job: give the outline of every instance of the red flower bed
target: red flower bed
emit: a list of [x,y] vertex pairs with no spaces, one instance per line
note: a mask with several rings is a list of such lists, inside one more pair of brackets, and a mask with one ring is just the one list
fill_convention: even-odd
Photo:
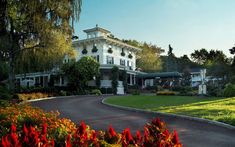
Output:
[[109,129],[105,132],[99,131],[98,133],[94,130],[90,130],[88,126],[83,122],[78,126],[76,132],[73,134],[68,134],[66,138],[65,137],[65,142],[58,142],[52,137],[47,134],[47,125],[48,124],[44,123],[40,131],[31,126],[27,127],[28,126],[24,125],[22,130],[17,132],[14,124],[11,125],[10,132],[6,135],[1,137],[1,146],[4,147],[46,147],[63,146],[67,147],[78,146],[85,147],[92,146],[96,147],[103,146],[119,146],[126,147],[130,146],[151,147],[180,147],[183,145],[180,143],[176,130],[172,134],[167,130],[164,122],[159,120],[161,119],[157,118],[153,119],[151,123],[147,123],[144,128],[144,133],[142,134],[138,130],[135,135],[132,135],[129,128],[124,129],[124,131],[120,134],[116,132],[110,125]]
[[138,131],[134,134],[132,134],[129,128],[124,129],[121,133],[116,132],[112,126],[109,126],[106,131],[97,131],[90,129],[91,128],[82,121],[78,127],[71,120],[63,118],[59,118],[59,112],[45,112],[40,109],[25,105],[9,105],[11,106],[1,107],[0,110],[0,147],[52,147],[56,146],[61,147],[75,147],[79,146],[83,147],[94,146],[92,147],[119,146],[128,147],[132,146],[141,147],[181,147],[182,145],[180,142],[176,131],[170,133],[166,127],[166,124],[158,118],[153,119],[151,122],[146,124],[143,129],[143,132]]

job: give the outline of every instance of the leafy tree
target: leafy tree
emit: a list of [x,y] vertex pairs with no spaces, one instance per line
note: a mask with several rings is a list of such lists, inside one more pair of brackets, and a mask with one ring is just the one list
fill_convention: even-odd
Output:
[[137,67],[142,69],[144,71],[157,71],[161,70],[161,66],[160,53],[164,52],[164,50],[159,47],[158,47],[155,45],[149,44],[145,42],[143,43],[141,43],[135,40],[124,40],[122,41],[133,46],[138,47],[142,49],[142,51],[138,52],[137,55],[137,59],[136,63]]
[[[55,0],[23,0],[19,1],[13,0],[0,0],[0,8],[1,12],[0,19],[0,46],[1,54],[4,54],[8,61],[9,67],[9,84],[11,89],[14,89],[14,76],[15,64],[17,63],[16,58],[19,62],[23,58],[24,60],[29,59],[27,55],[31,55],[35,56],[42,55],[37,60],[41,59],[41,61],[48,61],[52,57],[51,55],[62,57],[62,54],[66,53],[71,47],[71,41],[73,29],[70,25],[71,20],[78,20],[81,8],[81,0],[63,0],[59,1]],[[57,61],[51,61],[57,63]],[[41,62],[35,61],[36,63]],[[64,44],[61,46],[59,45]]]
[[117,66],[113,66],[112,71],[111,69],[112,75],[111,74],[112,78],[111,76],[112,82],[111,81],[112,84],[112,88],[113,94],[117,94],[118,81],[119,77],[119,68]]
[[8,75],[8,70],[7,63],[3,62],[0,64],[0,82],[7,79]]
[[77,62],[73,61],[72,62],[64,63],[61,68],[62,73],[60,74],[65,75],[66,75],[68,79],[68,85],[75,88],[73,89],[75,89],[79,86],[78,82],[80,78],[79,75],[79,69],[77,65]]
[[191,58],[197,63],[201,65],[204,65],[208,63],[209,62],[214,62],[212,61],[221,62],[227,62],[227,59],[225,55],[222,51],[218,50],[210,50],[209,52],[205,49],[204,48],[200,50],[195,50],[194,53],[191,54]]
[[121,70],[119,74],[120,77],[119,78],[122,82],[123,80],[123,85],[125,93],[127,90],[127,86],[128,88],[127,84],[128,86],[127,81],[127,71],[125,70]]
[[233,47],[230,49],[229,48],[230,53],[235,55],[235,46]]
[[192,57],[193,61],[201,65],[203,65],[207,60],[209,55],[207,54],[209,54],[207,50],[203,48],[200,50],[195,50],[194,53],[191,54],[191,59]]
[[93,80],[94,77],[99,76],[99,67],[100,65],[94,58],[87,56],[83,57],[77,62],[77,67],[79,70],[79,75],[80,77],[79,82],[81,85],[80,85],[82,88],[82,85],[86,85],[89,80]]
[[89,80],[93,80],[93,78],[99,76],[99,64],[94,58],[87,56],[85,56],[80,59],[80,60],[76,62],[66,63],[63,65],[62,70],[64,73],[68,78],[70,85],[71,86],[76,88],[80,88],[80,91],[84,91],[86,89],[87,83]]

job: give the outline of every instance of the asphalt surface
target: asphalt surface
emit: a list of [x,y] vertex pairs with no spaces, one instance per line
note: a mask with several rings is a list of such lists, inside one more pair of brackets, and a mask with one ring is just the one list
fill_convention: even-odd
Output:
[[61,117],[69,118],[76,123],[78,123],[83,120],[87,124],[92,128],[96,130],[103,130],[107,129],[110,124],[114,127],[116,131],[121,132],[125,128],[129,127],[133,133],[137,130],[143,130],[144,123],[151,121],[152,118],[158,117],[167,123],[167,127],[171,130],[176,130],[183,145],[187,147],[235,147],[235,130],[207,123],[203,123],[199,121],[194,121],[186,119],[168,116],[149,113],[138,112],[123,110],[102,104],[101,101],[104,96],[100,97],[90,96],[77,96],[75,97],[60,98],[45,100],[41,101],[31,102],[33,106],[39,107],[47,111],[57,110],[61,113]]

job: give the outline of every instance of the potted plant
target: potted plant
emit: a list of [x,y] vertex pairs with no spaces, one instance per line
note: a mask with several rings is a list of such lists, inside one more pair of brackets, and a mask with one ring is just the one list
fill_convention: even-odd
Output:
[[97,45],[93,45],[92,52],[94,53],[98,51],[97,47],[95,46]]
[[113,53],[113,51],[111,47],[109,47],[108,52],[108,53],[112,54],[110,53]]
[[132,59],[132,57],[133,57],[131,53],[130,55],[129,53],[128,58]]
[[122,47],[122,49],[121,56],[125,56],[125,52],[124,51]]
[[87,54],[88,52],[86,48],[85,47],[82,51],[82,54]]

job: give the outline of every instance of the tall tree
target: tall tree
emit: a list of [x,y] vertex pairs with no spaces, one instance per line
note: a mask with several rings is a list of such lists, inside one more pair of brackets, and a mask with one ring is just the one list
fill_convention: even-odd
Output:
[[80,60],[76,62],[72,62],[66,63],[62,66],[62,70],[64,74],[68,76],[69,83],[72,88],[79,88],[79,90],[84,92],[85,89],[89,80],[93,80],[93,78],[99,76],[99,64],[94,58],[87,56],[85,56],[80,59]]
[[[33,52],[37,52],[39,49],[42,55],[41,59],[49,59],[51,54],[59,55],[59,58],[68,51],[71,47],[71,41],[73,29],[70,24],[71,20],[78,20],[81,9],[81,0],[63,0],[59,1],[55,0],[22,0],[18,1],[14,0],[0,0],[0,9],[1,13],[0,18],[0,46],[1,54],[4,54],[8,61],[9,67],[9,85],[11,89],[14,89],[14,72],[16,59],[18,56],[18,59],[24,58],[23,54],[28,54],[37,55],[27,50],[33,50]],[[63,44],[62,46],[58,46],[58,44]]]
[[[235,46],[230,49],[229,50],[232,55],[234,55],[233,60],[232,58],[231,69],[232,73],[235,74]],[[234,78],[235,80],[235,77]]]
[[138,47],[142,49],[142,51],[138,52],[137,55],[137,59],[136,63],[137,67],[142,69],[144,71],[157,71],[161,70],[161,65],[160,54],[165,51],[162,48],[158,47],[155,45],[144,42],[142,43],[135,40],[123,40],[123,42],[124,42],[131,45]]
[[191,54],[191,57],[193,61],[201,65],[205,63],[207,61],[208,55],[209,54],[207,50],[203,48],[199,50],[195,50],[194,53]]

